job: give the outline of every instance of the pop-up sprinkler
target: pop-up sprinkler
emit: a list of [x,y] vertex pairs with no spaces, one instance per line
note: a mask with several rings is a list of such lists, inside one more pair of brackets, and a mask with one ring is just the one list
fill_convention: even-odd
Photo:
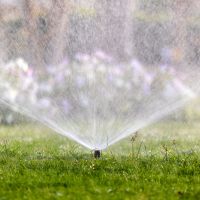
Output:
[[97,159],[101,157],[101,151],[99,150],[95,150],[94,153],[94,158],[98,158]]

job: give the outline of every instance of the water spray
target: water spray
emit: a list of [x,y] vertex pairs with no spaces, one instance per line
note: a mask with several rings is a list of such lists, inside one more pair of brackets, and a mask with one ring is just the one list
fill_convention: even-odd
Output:
[[[111,1],[105,0],[92,4],[92,9],[99,17],[93,17],[90,24],[87,20],[79,19],[77,10],[70,7],[80,7],[78,1],[72,5],[66,1],[54,0],[45,2],[45,6],[40,6],[40,1],[21,1],[17,6],[17,10],[20,10],[21,15],[16,14],[10,3],[4,3],[7,1],[0,1],[0,9],[5,10],[1,15],[4,20],[0,20],[1,27],[0,32],[0,110],[7,115],[1,115],[7,124],[11,120],[15,120],[16,124],[20,121],[15,113],[8,114],[8,107],[13,110],[42,123],[57,132],[77,142],[92,151],[92,157],[99,159],[102,155],[102,150],[133,134],[132,141],[132,153],[136,134],[132,133],[155,122],[179,108],[195,96],[194,91],[200,92],[200,70],[197,69],[199,57],[195,52],[197,47],[195,43],[187,42],[196,40],[198,25],[194,28],[188,29],[189,24],[188,19],[195,18],[200,4],[194,1],[194,6],[189,6],[193,10],[187,9],[187,4],[181,5],[181,9],[174,4],[169,8],[173,13],[173,17],[167,17],[167,23],[162,23],[162,29],[157,21],[149,32],[149,25],[143,26],[144,21],[135,22],[136,15],[132,16],[132,13],[144,12],[147,17],[148,12],[142,10],[135,0],[128,1],[133,6],[126,6],[127,0],[119,4],[122,0]],[[144,3],[153,12],[156,8],[162,15],[161,7],[154,3]],[[20,28],[11,23],[15,18],[26,23],[20,24]],[[83,9],[88,9],[88,3],[82,3]],[[15,33],[17,28],[17,38],[7,32]],[[33,17],[32,13],[38,8],[40,9]],[[173,37],[173,42],[168,44],[162,41],[170,41]],[[41,19],[40,13],[44,13],[45,17]],[[133,31],[140,34],[136,34],[137,37],[133,37]],[[110,19],[105,22],[100,19]],[[178,56],[173,53],[178,50]],[[125,27],[124,31],[118,27]],[[99,29],[104,32],[103,37]],[[149,21],[154,24],[154,19]],[[77,16],[74,24],[74,16]],[[141,42],[145,42],[145,47]],[[186,54],[191,51],[191,55]],[[10,12],[6,12],[7,8]],[[169,27],[169,23],[173,25]]]

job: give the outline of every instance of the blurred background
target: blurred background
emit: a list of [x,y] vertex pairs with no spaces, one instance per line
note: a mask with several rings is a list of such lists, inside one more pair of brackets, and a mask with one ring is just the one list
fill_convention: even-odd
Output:
[[[111,56],[120,63],[135,58],[143,65],[148,68],[166,66],[173,66],[177,71],[186,73],[190,69],[197,69],[200,62],[200,3],[195,0],[90,0],[36,0],[32,1],[26,0],[0,0],[0,62],[5,63],[20,57],[28,61],[31,68],[37,68],[42,70],[45,66],[56,65],[65,59],[72,60],[76,57],[78,53],[90,54],[99,49]],[[177,118],[183,120],[193,119],[195,120],[199,118],[200,109],[198,101],[192,105],[187,106],[184,110],[168,118],[171,119]],[[1,115],[1,122],[10,124],[14,122],[14,114],[10,111],[5,111],[5,105]]]
[[[46,1],[42,0],[29,1],[25,0],[0,0],[0,36],[4,39],[5,49],[1,56],[5,60],[11,60],[17,53],[19,57],[25,54],[28,59],[31,53],[33,65],[40,65],[44,63],[52,63],[52,60],[49,59],[50,55],[54,55],[52,59],[56,63],[63,54],[72,57],[78,52],[90,53],[96,49],[100,49],[122,60],[135,56],[142,62],[149,65],[162,62],[170,62],[178,64],[189,63],[195,65],[199,64],[200,60],[200,36],[200,2],[193,0],[133,0],[89,0],[86,2],[83,0],[50,0]],[[31,44],[34,48],[34,45],[40,45],[41,52],[33,52],[26,47]],[[56,40],[59,44],[52,40],[52,35],[56,35]],[[55,56],[53,51],[58,51]]]

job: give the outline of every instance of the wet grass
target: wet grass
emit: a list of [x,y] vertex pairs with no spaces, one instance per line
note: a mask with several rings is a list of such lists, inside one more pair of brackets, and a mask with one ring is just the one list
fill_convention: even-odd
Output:
[[4,126],[0,127],[0,200],[9,199],[96,199],[196,199],[200,199],[200,159],[199,148],[200,142],[199,125],[194,123],[187,124],[170,122],[166,124],[161,123],[144,130],[134,139],[129,138],[103,152],[103,157],[96,161],[92,156],[90,152],[60,136],[52,133],[43,127],[30,125],[7,127]]

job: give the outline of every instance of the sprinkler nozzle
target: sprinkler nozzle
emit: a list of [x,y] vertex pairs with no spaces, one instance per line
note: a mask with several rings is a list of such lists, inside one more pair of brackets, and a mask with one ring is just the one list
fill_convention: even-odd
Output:
[[94,153],[94,157],[96,158],[100,158],[101,156],[101,151],[99,150],[95,150]]

